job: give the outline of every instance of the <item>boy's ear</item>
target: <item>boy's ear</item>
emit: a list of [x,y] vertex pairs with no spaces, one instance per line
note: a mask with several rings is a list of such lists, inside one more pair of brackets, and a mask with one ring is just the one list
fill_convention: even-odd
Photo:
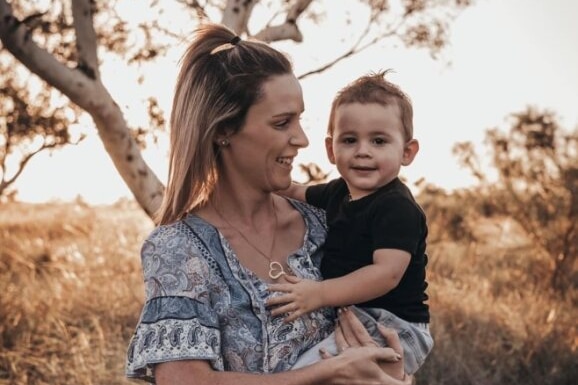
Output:
[[325,140],[325,145],[328,158],[331,164],[335,165],[335,157],[333,149],[333,145],[332,138],[330,137],[326,137]]
[[404,150],[401,165],[406,166],[410,165],[413,161],[419,150],[419,142],[415,139],[411,139],[411,140],[407,142],[404,146]]

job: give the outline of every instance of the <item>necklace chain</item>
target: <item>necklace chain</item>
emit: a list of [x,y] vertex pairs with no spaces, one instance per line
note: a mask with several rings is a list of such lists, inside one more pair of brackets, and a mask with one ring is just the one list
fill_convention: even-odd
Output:
[[286,274],[282,265],[278,261],[272,261],[275,244],[278,225],[278,221],[275,203],[273,199],[272,202],[275,224],[274,229],[273,238],[269,255],[265,254],[262,250],[249,240],[247,236],[222,215],[220,211],[213,202],[212,205],[220,219],[230,226],[234,230],[241,236],[244,241],[262,256],[269,262],[269,270],[268,274],[271,279],[275,280]]

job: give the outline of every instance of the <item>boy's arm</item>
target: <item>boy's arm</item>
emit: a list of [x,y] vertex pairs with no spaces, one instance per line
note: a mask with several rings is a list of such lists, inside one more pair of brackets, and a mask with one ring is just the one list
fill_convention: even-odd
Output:
[[308,186],[296,183],[297,182],[292,182],[290,187],[284,190],[280,190],[275,193],[297,200],[306,202],[306,191]]
[[283,292],[285,294],[269,299],[267,306],[282,305],[271,311],[273,316],[285,313],[290,313],[284,321],[290,322],[302,315],[319,308],[327,306],[338,307],[361,303],[374,299],[387,293],[398,285],[405,272],[412,256],[406,251],[394,249],[379,249],[374,252],[372,264],[359,269],[342,277],[320,281],[307,280],[292,276],[287,276],[286,279],[289,283],[269,285],[270,290]]
[[333,306],[335,307],[344,306],[366,302],[386,294],[398,285],[408,266],[412,255],[407,251],[395,249],[379,249],[374,251],[373,258],[373,264],[363,267],[344,276],[337,278],[325,280],[321,282],[320,292],[323,298],[324,306]]

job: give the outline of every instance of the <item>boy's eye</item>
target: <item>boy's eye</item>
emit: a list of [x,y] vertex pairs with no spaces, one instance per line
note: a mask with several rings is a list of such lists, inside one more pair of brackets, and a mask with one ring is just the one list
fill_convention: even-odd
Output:
[[352,144],[356,142],[356,139],[353,137],[344,137],[342,140],[343,143],[348,144]]
[[378,145],[382,145],[387,143],[387,141],[383,138],[375,138],[374,140],[373,138],[373,143]]

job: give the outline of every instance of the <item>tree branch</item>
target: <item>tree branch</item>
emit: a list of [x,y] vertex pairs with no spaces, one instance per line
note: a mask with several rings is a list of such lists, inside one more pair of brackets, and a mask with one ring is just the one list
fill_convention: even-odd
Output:
[[100,78],[99,67],[97,55],[97,39],[93,24],[91,4],[91,0],[72,0],[72,6],[73,24],[76,36],[76,46],[78,54],[78,68],[92,79],[96,79]]
[[60,62],[51,54],[34,43],[28,35],[28,29],[22,22],[13,15],[12,7],[8,4],[6,0],[0,0],[0,39],[7,50],[19,61],[30,70],[52,86],[56,88],[68,96],[76,103],[82,96],[86,94],[87,88],[92,86],[88,78],[80,73],[69,68]]
[[382,39],[386,38],[386,37],[395,35],[397,27],[392,29],[377,36],[365,44],[362,45],[363,40],[369,33],[372,25],[372,21],[370,21],[358,39],[349,50],[340,55],[334,59],[319,67],[313,70],[307,72],[298,76],[298,79],[302,80],[303,79],[314,74],[321,73],[333,66],[339,62],[364,50],[372,46]]
[[9,179],[5,179],[5,172],[2,176],[2,180],[0,182],[0,197],[3,191],[12,184],[13,184],[23,171],[26,165],[30,160],[34,156],[40,152],[44,150],[57,147],[58,145],[57,143],[53,143],[49,144],[44,143],[40,148],[24,156],[19,163],[19,166],[15,174]]
[[247,32],[247,27],[253,8],[260,0],[228,0],[223,11],[223,15],[221,23],[234,31],[237,35],[241,35],[242,33]]
[[297,25],[297,21],[304,11],[309,7],[313,0],[297,0],[289,10],[287,13],[286,19],[284,23],[276,26],[268,26],[253,36],[256,39],[270,43],[270,42],[290,39],[296,42],[303,42],[303,36]]

